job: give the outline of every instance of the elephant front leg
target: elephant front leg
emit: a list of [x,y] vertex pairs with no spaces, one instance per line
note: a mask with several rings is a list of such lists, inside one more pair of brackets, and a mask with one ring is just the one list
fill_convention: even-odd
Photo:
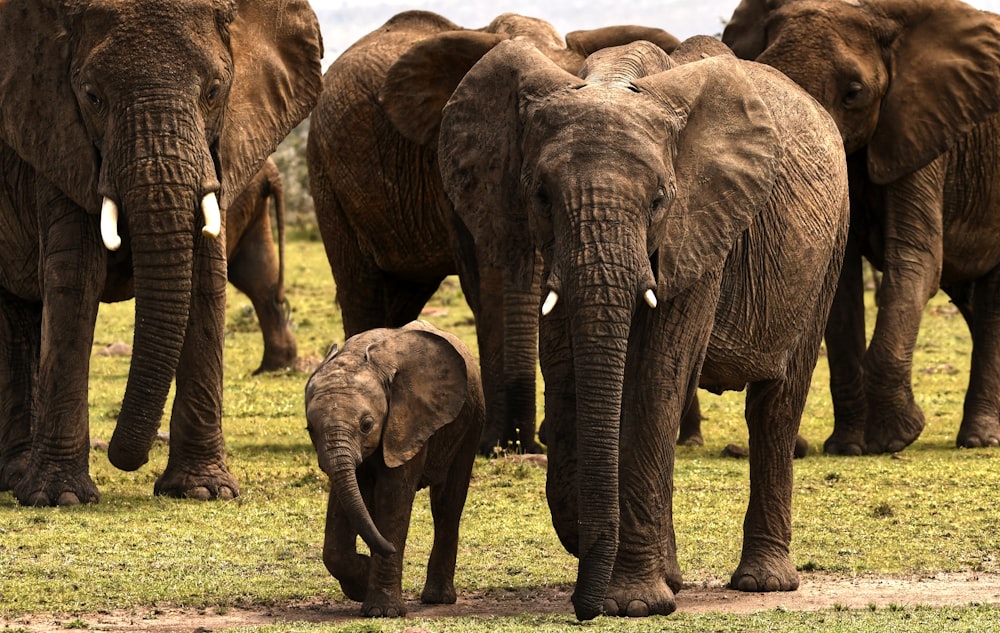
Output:
[[196,249],[194,279],[189,320],[177,372],[176,391],[170,420],[170,448],[167,467],[154,485],[154,494],[201,499],[231,499],[239,495],[239,483],[226,467],[222,423],[223,338],[225,323],[225,296],[226,270],[223,238],[214,239],[199,236]]
[[365,617],[404,617],[408,611],[402,596],[402,579],[403,559],[414,497],[426,452],[401,466],[393,469],[380,468],[376,476],[375,488],[372,500],[373,518],[380,533],[395,546],[396,551],[390,555],[372,554],[367,590],[360,614]]
[[34,427],[30,457],[25,471],[13,489],[15,497],[24,505],[70,505],[98,502],[99,493],[89,474],[89,430],[88,393],[89,363],[100,297],[106,276],[106,253],[98,235],[96,218],[88,215],[57,193],[46,196],[44,192],[39,195],[39,208],[46,210],[40,217],[43,300],[42,304],[40,354],[38,365]]
[[342,591],[348,599],[360,602],[365,601],[370,571],[371,557],[357,553],[357,531],[352,528],[335,495],[332,490],[328,497],[323,554],[323,561],[330,574],[339,581]]
[[32,414],[34,410],[33,393],[40,352],[41,304],[24,301],[0,290],[0,491],[10,490],[20,481],[28,467],[32,441],[31,432]]
[[997,294],[1000,290],[1000,271],[995,270],[982,279],[977,281],[971,293],[973,305],[972,311],[966,318],[972,332],[973,346],[969,384],[965,399],[962,422],[956,440],[957,447],[973,448],[1000,446],[1000,301]]
[[790,559],[793,458],[797,428],[808,390],[811,369],[803,369],[804,363],[790,363],[789,378],[752,384],[748,387],[746,411],[750,449],[750,498],[744,522],[743,548],[740,561],[730,580],[730,587],[745,592],[795,591],[799,583],[798,573]]
[[874,332],[863,364],[868,413],[865,442],[867,453],[899,452],[920,436],[925,424],[924,416],[914,399],[912,389],[912,361],[923,309],[927,301],[937,291],[943,258],[942,199],[944,173],[943,160],[939,160],[887,188],[886,199],[885,253],[884,272],[879,291],[879,306]]

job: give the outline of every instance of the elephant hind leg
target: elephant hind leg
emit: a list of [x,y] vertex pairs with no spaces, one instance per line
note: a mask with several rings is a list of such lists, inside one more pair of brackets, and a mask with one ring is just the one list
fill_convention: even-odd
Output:
[[995,270],[975,284],[969,291],[971,295],[973,319],[970,314],[966,318],[972,332],[973,346],[969,384],[965,400],[962,420],[956,441],[957,447],[970,448],[1000,446],[1000,340],[997,335],[1000,330],[1000,304],[995,295],[1000,289],[1000,270]]
[[31,446],[32,390],[36,379],[40,351],[41,305],[21,300],[0,290],[0,491],[11,490],[27,469]]

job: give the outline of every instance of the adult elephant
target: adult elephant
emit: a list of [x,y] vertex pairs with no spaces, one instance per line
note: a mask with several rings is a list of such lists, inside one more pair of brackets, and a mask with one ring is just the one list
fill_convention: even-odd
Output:
[[[1000,336],[996,325],[1000,310],[996,288],[1000,281],[1000,191],[994,184],[1000,177],[1000,18],[955,0],[891,0],[847,3],[834,0],[743,0],[723,36],[737,54],[777,67],[818,99],[836,120],[848,158],[852,197],[852,235],[827,334],[836,427],[824,447],[827,453],[853,454],[901,451],[919,436],[926,421],[912,394],[912,359],[923,308],[940,286],[953,298],[970,325],[974,345],[968,391],[956,443],[962,447],[996,446],[1000,441]],[[865,255],[882,273],[875,330],[866,349],[860,256]]]
[[771,68],[725,55],[711,56],[710,38],[699,38],[677,48],[680,65],[654,46],[641,42],[592,54],[578,76],[565,72],[532,47],[517,41],[500,43],[467,73],[445,108],[439,136],[442,177],[456,209],[476,241],[502,240],[511,261],[529,257],[533,244],[543,254],[545,299],[540,334],[549,461],[547,495],[555,527],[565,547],[580,558],[573,607],[581,620],[605,614],[639,616],[671,613],[681,583],[672,522],[672,476],[679,419],[699,385],[714,391],[746,388],[750,451],[750,500],[744,524],[743,553],[730,585],[744,591],[793,590],[799,581],[790,557],[792,460],[796,434],[839,270],[848,228],[847,176],[840,138],[830,117],[806,93]]
[[455,222],[452,206],[444,192],[437,164],[437,131],[442,107],[467,70],[501,40],[520,39],[531,43],[565,70],[576,73],[585,58],[582,51],[643,37],[671,50],[678,40],[661,30],[630,26],[580,31],[567,36],[571,48],[548,22],[505,12],[481,30],[464,29],[438,15],[423,10],[402,12],[349,48],[326,70],[323,95],[312,116],[307,149],[311,188],[319,227],[335,281],[347,337],[372,328],[401,326],[415,319],[446,275],[458,274],[467,300],[475,316],[488,414],[479,450],[490,455],[496,446],[530,452],[540,451],[535,438],[535,397],[537,317],[539,298],[534,257],[512,263],[499,247],[476,250],[463,226]]
[[[250,298],[261,328],[264,344],[263,359],[254,374],[286,368],[293,363],[297,355],[297,344],[290,328],[288,303],[284,289],[285,201],[281,174],[273,160],[268,158],[264,165],[250,181],[242,192],[226,210],[227,242],[227,274],[230,282]],[[272,200],[275,208],[275,219],[278,243],[276,253],[269,213]]]
[[315,16],[305,1],[129,0],[9,0],[0,7],[0,216],[3,226],[0,274],[0,395],[0,489],[12,489],[18,502],[28,505],[65,505],[97,501],[100,495],[89,474],[88,371],[98,304],[135,295],[136,323],[133,358],[119,418],[107,455],[116,467],[132,471],[146,463],[173,379],[177,383],[170,423],[171,449],[167,466],[154,485],[156,494],[208,498],[237,496],[239,484],[226,467],[221,426],[222,366],[226,272],[225,227],[218,207],[227,208],[287,132],[311,110],[321,87],[321,40]]

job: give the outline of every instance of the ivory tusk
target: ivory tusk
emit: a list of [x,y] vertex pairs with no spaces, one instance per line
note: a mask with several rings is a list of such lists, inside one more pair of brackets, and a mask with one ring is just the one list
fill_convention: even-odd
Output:
[[101,232],[102,240],[107,249],[111,251],[115,251],[119,249],[121,245],[121,239],[118,232],[118,218],[119,212],[116,203],[108,197],[104,197],[101,210],[100,228]]
[[204,216],[204,226],[202,230],[203,235],[214,238],[218,237],[221,231],[221,217],[220,210],[217,198],[214,193],[209,193],[202,199],[202,209]]
[[541,311],[542,316],[546,316],[551,313],[554,308],[558,302],[559,296],[554,290],[550,290],[542,306]]
[[657,308],[658,302],[654,292],[652,289],[647,289],[643,296],[646,302],[650,308]]

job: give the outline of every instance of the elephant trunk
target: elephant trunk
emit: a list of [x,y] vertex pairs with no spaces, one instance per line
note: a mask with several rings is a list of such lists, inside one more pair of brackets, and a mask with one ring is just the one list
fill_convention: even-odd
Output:
[[619,443],[624,378],[631,323],[637,300],[642,293],[633,261],[635,257],[627,248],[590,245],[591,257],[583,256],[589,264],[563,270],[577,270],[566,282],[577,399],[577,440],[579,536],[579,562],[577,583],[572,599],[577,617],[581,620],[591,619],[601,614],[618,551],[620,514],[619,503]]
[[[141,112],[126,112],[125,142],[119,143],[105,160],[102,188],[117,191],[127,225],[133,264],[135,299],[135,326],[132,362],[122,406],[108,452],[110,462],[122,470],[134,470],[146,463],[178,365],[188,326],[193,283],[194,237],[196,221],[207,182],[217,184],[214,173],[204,173],[208,149],[204,142],[186,141],[178,130],[200,130],[192,115],[186,116],[170,104],[160,105],[148,104]],[[112,168],[108,164],[125,164],[124,176],[111,181]]]
[[538,296],[537,283],[532,280],[530,284],[531,291],[526,292],[519,286],[504,291],[504,386],[506,414],[518,430],[521,449],[528,453],[538,449],[535,440],[536,418],[536,389],[538,337]]
[[331,494],[334,494],[340,503],[349,522],[369,547],[373,553],[385,556],[393,554],[396,550],[392,543],[383,537],[374,522],[362,497],[357,478],[357,468],[361,460],[350,447],[338,447],[331,451],[329,476],[331,483]]

